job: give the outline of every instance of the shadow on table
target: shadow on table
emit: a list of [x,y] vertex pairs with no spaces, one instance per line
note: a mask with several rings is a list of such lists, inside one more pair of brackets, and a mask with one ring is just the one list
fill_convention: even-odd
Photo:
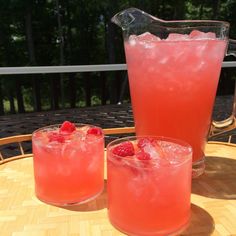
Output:
[[179,235],[185,236],[183,235],[197,235],[206,236],[211,235],[214,230],[215,226],[214,221],[211,215],[205,210],[193,204],[191,204],[191,216],[190,223],[187,229]]
[[65,206],[61,207],[61,208],[73,211],[81,211],[79,212],[88,211],[95,211],[100,210],[106,208],[107,208],[107,184],[105,179],[104,184],[104,188],[102,193],[94,199],[88,202],[78,205]]
[[236,161],[229,158],[225,158],[221,157],[212,156],[210,157],[206,157],[206,168],[205,173],[201,176],[193,180],[192,185],[192,193],[212,198],[227,199],[236,199]]

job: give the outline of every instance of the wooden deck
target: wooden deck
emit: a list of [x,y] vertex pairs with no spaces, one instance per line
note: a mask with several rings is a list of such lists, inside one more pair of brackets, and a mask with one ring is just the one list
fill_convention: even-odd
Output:
[[[66,120],[73,122],[93,124],[105,128],[134,126],[133,116],[131,104],[123,104],[121,105],[110,105],[80,108],[38,112],[19,114],[8,115],[0,116],[0,138],[17,135],[24,134],[30,134],[35,130],[46,125],[57,124],[61,123]],[[217,97],[214,109],[213,116],[214,119],[219,120],[227,118],[231,114],[232,106],[233,96],[225,96],[221,97]],[[2,147],[1,151],[6,153],[6,157],[7,156],[17,155],[16,151],[16,147],[13,145],[11,145],[6,147]],[[232,142],[236,143],[236,131],[234,131],[235,135],[231,141]],[[225,141],[224,137],[219,139],[214,139],[217,141]],[[25,148],[31,150],[31,143]]]
[[[19,114],[0,116],[0,138],[18,135],[23,134],[30,134],[35,130],[41,127],[53,124],[59,124],[66,120],[77,123],[93,124],[104,128],[132,126],[134,125],[133,120],[133,115],[130,103],[122,105],[109,105],[92,107],[84,108],[68,109],[52,111],[37,112],[31,113]],[[14,144],[1,147],[0,150],[4,155],[6,157],[16,155],[18,155],[18,148],[17,144]],[[31,151],[31,144],[25,143],[26,147],[23,147],[27,150]]]

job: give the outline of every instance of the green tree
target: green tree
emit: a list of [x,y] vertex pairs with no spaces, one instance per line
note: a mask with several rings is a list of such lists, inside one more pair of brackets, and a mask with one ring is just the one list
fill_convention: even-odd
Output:
[[[53,65],[81,65],[90,64],[123,63],[125,60],[121,30],[111,22],[111,17],[116,13],[128,7],[136,7],[165,20],[188,19],[212,19],[229,21],[231,25],[230,37],[236,38],[236,0],[166,0],[114,0],[110,1],[104,0],[99,1],[95,0],[12,0],[6,1],[0,0],[0,60],[1,66]],[[24,112],[26,99],[37,111],[46,106],[52,109],[58,109],[62,103],[69,103],[71,107],[75,107],[78,102],[82,100],[88,106],[92,104],[91,97],[102,93],[101,100],[104,105],[107,99],[112,103],[116,103],[119,99],[120,92],[124,78],[124,74],[120,72],[108,73],[64,74],[61,80],[59,74],[36,75],[1,76],[0,81],[0,114],[3,114],[3,99],[10,101],[11,111]],[[17,108],[13,101],[17,99]],[[228,70],[225,76],[229,74]]]

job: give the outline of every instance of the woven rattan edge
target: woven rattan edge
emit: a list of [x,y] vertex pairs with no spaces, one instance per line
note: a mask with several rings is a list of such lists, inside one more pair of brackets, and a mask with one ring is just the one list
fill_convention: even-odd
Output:
[[32,137],[32,134],[27,134],[23,135],[19,135],[13,136],[2,138],[0,140],[0,145],[3,145],[11,143],[18,142],[30,141]]
[[208,144],[212,145],[210,144],[222,145],[231,147],[235,147],[236,149],[236,144],[227,142],[213,141],[208,141],[207,144]]
[[104,134],[108,135],[109,134],[122,134],[135,133],[135,128],[133,127],[123,127],[121,128],[105,128],[103,129],[104,133]]
[[[28,134],[24,135],[21,135],[9,137],[4,138],[0,139],[0,145],[9,144],[7,143],[17,142],[30,141],[32,137],[32,134]],[[107,128],[103,129],[105,135],[106,134],[120,134],[133,133],[135,132],[135,128],[133,127],[125,127],[121,128]],[[31,153],[27,154],[14,156],[1,160],[0,161],[0,165],[8,162],[17,160],[19,159],[32,157],[34,155]],[[225,146],[234,147],[236,148],[236,144],[226,142],[212,141],[208,141],[208,143],[206,144],[210,145],[212,144]]]
[[0,161],[0,165],[13,161],[25,158],[29,158],[33,156],[33,154],[31,153],[27,154],[14,156],[4,159]]

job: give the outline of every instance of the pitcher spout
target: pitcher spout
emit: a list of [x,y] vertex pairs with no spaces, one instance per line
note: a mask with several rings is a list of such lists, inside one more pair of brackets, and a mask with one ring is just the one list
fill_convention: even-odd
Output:
[[117,25],[122,28],[123,31],[127,30],[132,27],[144,27],[153,22],[154,21],[154,17],[136,8],[129,8],[127,9],[122,11],[118,13],[112,17],[111,21]]

